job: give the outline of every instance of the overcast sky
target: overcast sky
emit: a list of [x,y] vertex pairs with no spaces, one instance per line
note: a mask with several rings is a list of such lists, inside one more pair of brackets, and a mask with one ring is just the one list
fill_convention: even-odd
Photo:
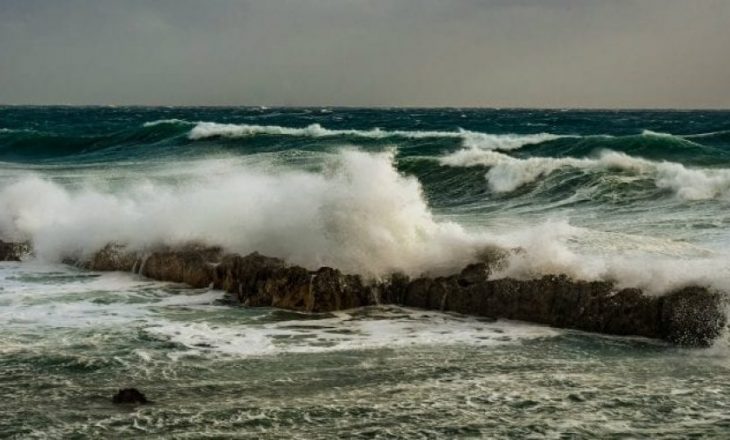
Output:
[[0,103],[67,104],[449,106],[528,107],[615,107],[730,108],[730,0],[182,0],[0,0]]

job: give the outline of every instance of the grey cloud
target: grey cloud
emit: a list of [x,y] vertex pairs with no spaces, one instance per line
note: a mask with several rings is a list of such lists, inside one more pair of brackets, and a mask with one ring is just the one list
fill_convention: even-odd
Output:
[[67,0],[0,0],[0,103],[279,105],[364,105],[582,107],[730,107],[730,25],[730,2],[723,0],[480,0],[238,0],[193,1],[189,0]]

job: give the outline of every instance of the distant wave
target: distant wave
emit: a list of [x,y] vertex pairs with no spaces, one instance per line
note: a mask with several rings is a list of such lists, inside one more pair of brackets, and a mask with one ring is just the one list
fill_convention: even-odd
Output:
[[491,189],[496,192],[509,192],[562,169],[568,168],[586,171],[607,171],[614,170],[652,178],[658,188],[671,190],[678,196],[687,200],[697,200],[712,199],[730,194],[730,169],[708,169],[690,168],[678,163],[663,161],[659,162],[631,156],[624,153],[612,151],[602,151],[595,157],[576,158],[572,157],[538,157],[518,158],[494,151],[470,148],[460,150],[440,158],[439,161],[442,165],[454,167],[466,167],[481,166],[490,167],[485,176]]
[[160,125],[192,125],[193,123],[184,120],[178,119],[172,118],[174,119],[166,119],[147,122],[143,124],[143,127],[154,127]]
[[681,137],[688,138],[701,138],[717,136],[721,136],[730,135],[730,130],[719,130],[721,131],[717,131],[711,132],[685,135]]
[[[236,149],[235,140],[262,137],[321,138],[342,139],[344,144],[357,144],[358,140],[365,139],[397,144],[401,147],[408,147],[411,140],[430,139],[434,141],[424,152],[429,155],[437,155],[454,143],[444,143],[443,147],[439,145],[438,140],[454,140],[464,148],[486,151],[522,151],[525,155],[553,157],[580,157],[592,155],[597,151],[612,150],[652,160],[663,160],[694,165],[730,165],[730,149],[725,147],[730,140],[730,130],[681,136],[645,130],[641,133],[621,136],[594,134],[588,136],[547,133],[521,134],[495,134],[462,129],[448,130],[387,130],[379,128],[361,129],[330,129],[316,123],[301,127],[249,124],[228,124],[213,122],[200,122],[171,118],[150,121],[114,132],[102,133],[37,131],[28,129],[0,128],[0,159],[16,161],[31,161],[38,159],[82,157],[91,160],[107,160],[111,157],[122,158],[134,151],[135,155],[177,155],[181,146],[204,140],[210,141],[230,139],[222,148]],[[210,145],[195,149],[196,154],[203,154],[208,147],[220,150],[221,145]]]
[[450,138],[461,139],[464,146],[498,150],[509,150],[518,149],[526,145],[539,143],[560,138],[564,136],[547,133],[529,134],[524,135],[516,134],[493,134],[477,132],[460,129],[456,131],[431,131],[385,130],[375,128],[367,130],[345,129],[327,129],[318,124],[312,124],[302,128],[287,127],[271,125],[227,124],[211,122],[198,122],[188,135],[191,140],[197,140],[217,137],[232,138],[241,138],[259,135],[296,136],[309,137],[334,137],[338,136],[374,139],[401,138],[409,139]]

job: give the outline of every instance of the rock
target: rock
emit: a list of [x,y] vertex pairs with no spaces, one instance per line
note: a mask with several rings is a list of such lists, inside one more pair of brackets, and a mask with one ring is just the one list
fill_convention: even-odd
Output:
[[67,259],[66,262],[72,264],[76,264],[88,270],[101,271],[136,271],[139,265],[139,257],[137,253],[127,250],[125,246],[115,243],[110,243],[96,253],[87,261],[79,262],[74,259]]
[[20,261],[25,255],[29,253],[30,247],[27,243],[7,242],[0,240],[0,261]]
[[314,272],[299,266],[289,266],[283,260],[254,253],[244,256],[223,253],[220,248],[193,245],[176,248],[160,248],[149,252],[142,258],[116,245],[109,245],[102,250],[85,266],[97,270],[121,270],[138,267],[140,273],[153,279],[186,283],[194,287],[212,286],[227,291],[235,302],[250,307],[272,307],[303,312],[327,312],[379,304],[390,304],[488,317],[518,320],[566,328],[617,335],[632,335],[663,339],[679,345],[706,346],[719,336],[725,327],[726,321],[722,296],[697,286],[684,288],[664,296],[648,296],[638,289],[617,289],[611,282],[574,280],[564,275],[550,276],[530,280],[490,279],[491,273],[503,263],[506,253],[493,250],[481,256],[479,262],[466,266],[459,274],[435,278],[423,276],[412,280],[402,274],[394,274],[378,282],[365,282],[360,276],[344,274],[335,268],[323,267]]
[[709,291],[706,287],[690,286],[675,291],[661,298],[661,334],[662,338],[678,345],[696,347],[709,347],[715,339],[720,336],[727,323],[727,318],[724,312],[725,306],[722,296],[718,293]]
[[373,305],[376,303],[374,287],[366,286],[359,275],[344,275],[338,270],[327,267],[323,267],[312,274],[312,278],[310,284],[310,291],[313,298],[314,304],[311,311],[322,311],[341,310]]
[[180,248],[174,249],[167,248],[151,252],[141,261],[139,272],[140,274],[154,279],[188,284],[192,287],[197,288],[207,287],[214,283],[215,277],[215,266],[222,259],[222,249],[215,247],[207,247],[195,245],[191,245]]
[[486,263],[474,263],[466,266],[459,275],[458,282],[463,287],[485,281],[488,279],[491,272],[490,266]]
[[276,258],[266,257],[255,252],[244,257],[236,254],[224,256],[219,264],[215,267],[214,282],[215,288],[221,289],[238,295],[240,301],[244,300],[241,296],[245,292],[250,292],[257,291],[265,280],[271,277],[277,271],[286,267],[284,261]]
[[115,404],[146,404],[150,403],[144,394],[135,388],[127,388],[123,389],[119,389],[117,393],[112,397],[112,402]]
[[215,287],[223,289],[232,294],[243,305],[254,306],[276,307],[291,310],[307,312],[326,312],[364,306],[374,304],[373,287],[365,286],[360,277],[356,275],[344,275],[338,270],[326,267],[313,272],[298,266],[286,266],[283,260],[263,256],[257,253],[243,257],[236,255],[226,256],[215,269]]
[[401,273],[393,273],[376,286],[375,297],[375,302],[378,304],[402,304],[410,282],[409,276]]

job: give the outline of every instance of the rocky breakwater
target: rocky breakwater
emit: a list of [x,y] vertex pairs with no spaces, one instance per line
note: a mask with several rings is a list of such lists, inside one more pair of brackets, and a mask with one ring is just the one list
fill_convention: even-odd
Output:
[[251,307],[273,307],[306,312],[327,312],[371,305],[390,304],[488,317],[519,320],[559,327],[616,335],[631,335],[662,339],[683,346],[701,347],[710,345],[724,330],[726,325],[725,295],[702,286],[688,286],[660,295],[647,295],[637,288],[617,289],[612,282],[574,280],[562,275],[552,275],[530,280],[492,277],[492,270],[499,258],[469,265],[458,274],[442,277],[420,277],[412,279],[404,275],[395,274],[383,280],[369,281],[358,275],[344,274],[335,268],[323,267],[314,271],[286,264],[283,260],[254,253],[246,256],[225,253],[219,248],[192,245],[179,248],[161,248],[141,254],[126,251],[123,246],[109,245],[81,265],[89,269],[133,271],[154,279],[185,283],[195,287],[211,286],[226,291],[235,302]]
[[21,261],[22,258],[29,253],[29,246],[27,243],[23,243],[7,242],[0,240],[0,261]]

